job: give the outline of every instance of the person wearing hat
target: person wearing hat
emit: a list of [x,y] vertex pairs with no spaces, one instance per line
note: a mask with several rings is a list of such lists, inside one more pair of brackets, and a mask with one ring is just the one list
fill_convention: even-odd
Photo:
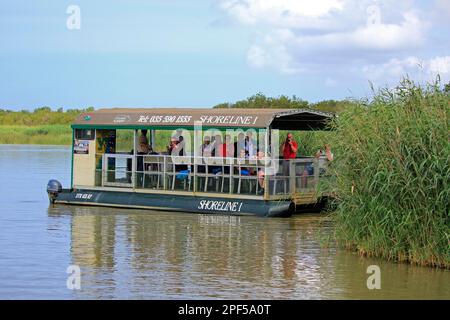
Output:
[[177,145],[179,141],[177,136],[172,136],[170,140],[170,142],[167,148],[167,151],[169,155],[171,155],[175,152],[176,148]]
[[203,143],[200,148],[200,153],[202,157],[212,157],[213,155],[213,147],[211,143],[210,142],[210,137],[205,135]]

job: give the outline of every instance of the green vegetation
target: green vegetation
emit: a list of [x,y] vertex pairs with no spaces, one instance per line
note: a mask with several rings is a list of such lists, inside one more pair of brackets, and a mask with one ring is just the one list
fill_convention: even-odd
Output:
[[70,145],[71,143],[72,131],[69,125],[52,125],[30,126],[31,127],[20,125],[0,125],[0,144],[38,144],[61,145]]
[[38,108],[31,112],[26,110],[16,112],[8,110],[4,110],[0,109],[0,144],[40,144],[63,145],[71,145],[72,132],[70,126],[73,121],[80,113],[93,110],[93,108],[81,109],[72,109],[64,112],[61,108],[56,111],[52,111],[49,107]]
[[[134,148],[133,139],[134,131],[129,129],[123,130],[116,130],[116,151],[121,152],[130,152]],[[156,136],[154,150],[158,152],[163,152],[167,151],[167,147],[170,141],[170,139],[173,133],[172,130],[156,130],[155,135]]]
[[309,103],[295,96],[291,98],[284,96],[280,96],[277,98],[267,97],[261,93],[256,94],[244,100],[238,101],[234,103],[222,103],[213,107],[216,108],[266,108],[268,109],[273,108],[277,109],[298,108],[307,108],[309,105]]
[[17,112],[13,111],[0,109],[0,126],[6,125],[10,125],[39,126],[44,125],[65,124],[71,124],[76,117],[83,112],[95,110],[91,107],[86,109],[70,109],[64,112],[62,108],[60,108],[56,111],[52,111],[50,107],[42,107],[38,108],[31,112],[27,110],[22,110]]
[[369,101],[362,101],[347,108],[331,123],[336,131],[332,144],[335,156],[332,168],[336,178],[333,189],[337,197],[337,209],[332,213],[336,226],[336,238],[341,245],[365,255],[380,257],[395,261],[407,261],[415,264],[450,268],[450,142],[449,138],[450,92],[442,88],[439,82],[422,87],[406,79],[394,90],[382,89]]
[[356,104],[356,102],[349,100],[335,101],[337,100],[326,100],[315,103],[310,103],[297,97],[294,95],[292,98],[282,95],[278,97],[267,97],[260,92],[244,100],[241,100],[234,103],[222,103],[213,107],[216,108],[263,108],[272,109],[270,108],[279,109],[296,109],[307,108],[330,112],[340,112],[350,105]]

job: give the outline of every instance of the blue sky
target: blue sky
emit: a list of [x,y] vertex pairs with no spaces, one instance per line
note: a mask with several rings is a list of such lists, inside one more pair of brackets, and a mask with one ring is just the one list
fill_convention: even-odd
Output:
[[[170,0],[163,1],[143,0],[90,1],[82,0],[61,1],[43,0],[4,0],[0,4],[0,108],[16,110],[45,106],[69,108],[122,106],[127,107],[208,107],[223,102],[233,102],[259,92],[272,96],[294,95],[310,101],[370,95],[369,80],[377,86],[392,85],[405,73],[420,81],[431,79],[438,72],[446,82],[450,77],[450,1],[376,0],[200,0],[192,1]],[[66,10],[74,4],[80,9],[80,29],[71,30],[67,29],[67,20],[77,18]]]

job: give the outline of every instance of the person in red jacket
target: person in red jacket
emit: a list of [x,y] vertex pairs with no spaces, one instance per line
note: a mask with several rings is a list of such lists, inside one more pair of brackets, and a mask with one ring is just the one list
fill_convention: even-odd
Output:
[[281,152],[283,156],[283,175],[285,176],[289,176],[289,168],[290,170],[289,160],[297,158],[296,157],[298,149],[298,145],[296,141],[293,138],[293,137],[292,133],[288,133],[284,142],[281,147]]
[[298,145],[296,141],[293,138],[293,137],[292,133],[288,133],[285,141],[282,145],[281,152],[282,150],[283,158],[284,160],[295,159],[297,154],[298,149]]

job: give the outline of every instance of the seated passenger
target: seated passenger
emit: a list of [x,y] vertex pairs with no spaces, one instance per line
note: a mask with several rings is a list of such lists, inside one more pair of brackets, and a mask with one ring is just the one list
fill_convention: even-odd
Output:
[[234,157],[234,145],[232,142],[231,135],[227,134],[225,137],[225,143],[221,144],[219,147],[219,156],[221,157],[230,158]]
[[[200,147],[200,156],[202,157],[201,162],[203,164],[205,163],[205,159],[203,158],[209,158],[213,156],[213,151],[214,153],[213,146],[210,142],[210,137],[205,135],[203,143]],[[199,165],[198,168],[198,172],[203,173],[205,173],[206,170],[205,165]]]
[[[319,167],[319,173],[322,174],[325,172],[326,168],[326,163],[329,162],[333,161],[334,157],[333,153],[331,152],[331,148],[329,144],[325,144],[324,149],[320,149],[316,152],[315,157],[319,162],[318,161]],[[314,163],[309,163],[305,168],[305,169],[302,174],[302,184],[305,188],[307,184],[307,177],[309,176],[313,176],[315,168],[314,167]]]
[[245,160],[246,154],[245,150],[243,149],[241,149],[238,155],[238,159],[243,160]]
[[152,145],[150,143],[149,148],[149,154],[154,155],[158,155],[159,153],[153,149]]
[[244,158],[245,156],[245,137],[244,133],[240,132],[238,135],[237,140],[238,141],[234,142],[234,157],[236,158],[240,157],[241,153],[241,151],[244,151]]
[[222,139],[221,135],[217,135],[214,137],[213,148],[214,156],[217,157],[221,156],[221,151],[223,147]]
[[[178,137],[176,136],[172,136],[171,139],[170,144],[167,148],[168,154],[173,157],[178,157],[178,156],[182,157],[184,154],[184,140],[182,136]],[[184,164],[179,164],[175,165],[175,171],[187,170],[188,166]],[[181,142],[180,144],[180,140],[181,138]]]
[[[221,134],[217,134],[216,136],[215,134],[212,150],[212,157],[221,157],[221,151],[223,147],[222,138]],[[210,159],[209,164],[210,164],[209,169],[210,173],[216,174],[217,175],[222,174],[222,166],[211,165],[214,164],[222,164],[222,159]]]
[[210,137],[205,135],[203,144],[200,147],[200,155],[203,157],[211,157],[213,154],[213,146],[210,142]]
[[252,138],[252,132],[250,131],[248,131],[245,137],[244,142],[244,147],[246,155],[246,159],[251,159],[256,156],[257,150],[257,145],[256,141]]
[[167,148],[168,154],[174,156],[183,156],[183,144],[180,145],[180,140],[178,139],[182,137],[173,136],[171,139],[169,146]]
[[263,151],[259,151],[257,152],[257,156],[258,166],[260,166],[261,165],[263,167],[258,167],[257,173],[258,181],[260,188],[259,192],[258,193],[259,195],[263,195],[264,193],[264,187],[265,170],[263,166],[265,163],[265,154]]
[[[246,154],[244,149],[241,149],[237,159],[237,163],[240,164],[245,164],[246,158]],[[240,167],[240,172],[239,172],[234,172],[241,175],[250,175],[250,173],[247,167]],[[238,167],[235,167],[235,170],[237,171],[238,169]]]
[[[234,156],[234,145],[232,142],[231,135],[227,134],[225,137],[225,143],[222,144],[219,149],[219,157],[228,158],[233,158]],[[225,174],[229,174],[230,170],[229,166],[225,166],[224,168]],[[225,163],[229,162],[225,159]]]
[[325,144],[324,147],[324,149],[319,149],[316,154],[315,156],[319,159],[319,169],[321,174],[323,174],[325,172],[327,163],[333,161],[334,157],[333,153],[331,152],[331,148],[329,144]]
[[184,155],[184,151],[185,143],[184,138],[181,134],[178,138],[178,142],[176,146],[176,149],[178,153],[178,155],[182,156]]

